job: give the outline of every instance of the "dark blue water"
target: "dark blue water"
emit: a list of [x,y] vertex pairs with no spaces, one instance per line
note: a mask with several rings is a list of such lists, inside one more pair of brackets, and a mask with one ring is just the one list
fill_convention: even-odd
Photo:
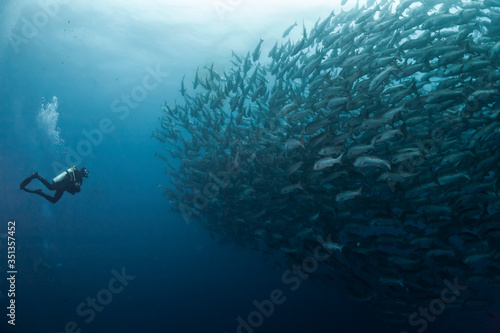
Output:
[[[194,221],[187,225],[179,214],[172,213],[158,183],[165,183],[164,162],[153,155],[163,147],[150,137],[161,113],[160,105],[179,97],[180,79],[187,72],[189,85],[197,66],[209,65],[213,61],[225,64],[233,48],[242,53],[253,49],[260,36],[278,34],[265,47],[269,49],[285,28],[303,15],[315,18],[330,12],[317,10],[312,14],[290,9],[274,21],[269,19],[276,6],[260,7],[262,23],[234,25],[251,10],[239,3],[222,19],[215,13],[196,6],[182,11],[174,22],[175,8],[150,20],[120,4],[86,8],[84,3],[65,4],[61,1],[57,11],[27,39],[22,28],[44,10],[38,3],[7,3],[1,13],[4,24],[0,67],[0,230],[2,234],[0,250],[0,332],[95,332],[384,332],[417,331],[407,326],[391,325],[380,318],[374,307],[351,300],[338,281],[326,280],[312,274],[294,290],[281,277],[289,268],[275,265],[273,259],[232,244],[222,244]],[[58,166],[86,166],[90,171],[81,192],[73,196],[66,192],[55,206],[38,196],[19,191],[19,183],[34,171],[50,180],[56,175]],[[15,288],[15,325],[8,324],[7,269],[7,225],[16,220],[15,237],[16,273]],[[37,122],[40,110],[53,100],[57,96],[57,127],[53,129],[64,142],[54,143],[47,128]],[[462,332],[496,331],[500,322],[498,315],[484,324],[482,316],[461,324]],[[428,332],[457,332],[457,317],[444,313],[428,326]],[[269,307],[272,291],[280,293],[277,303]],[[123,98],[134,93],[137,98],[128,105]],[[205,16],[205,20],[197,24],[193,18]],[[12,41],[13,33],[24,39]],[[156,80],[152,72],[160,73]]]

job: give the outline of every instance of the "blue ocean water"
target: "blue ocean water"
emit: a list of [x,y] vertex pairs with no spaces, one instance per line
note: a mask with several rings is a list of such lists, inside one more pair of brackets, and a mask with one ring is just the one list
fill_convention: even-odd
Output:
[[[154,156],[163,147],[150,136],[158,123],[162,103],[180,100],[180,83],[184,75],[189,90],[197,67],[214,65],[221,72],[228,63],[233,49],[238,55],[253,50],[260,38],[264,39],[263,54],[267,52],[294,21],[310,26],[339,6],[327,1],[301,2],[200,1],[196,2],[166,1],[108,1],[98,4],[77,0],[6,1],[1,6],[0,75],[0,194],[0,216],[1,332],[124,332],[399,332],[409,328],[385,323],[369,305],[353,301],[339,283],[311,275],[294,288],[282,278],[285,269],[274,264],[273,259],[231,243],[223,244],[195,222],[187,224],[179,214],[172,212],[158,185],[166,182],[164,162]],[[89,168],[90,176],[84,182],[81,193],[71,195],[66,192],[55,206],[40,197],[19,190],[19,183],[35,171],[49,180],[71,165]],[[9,310],[7,253],[8,221],[15,221],[15,325],[9,324]],[[427,332],[456,332],[457,318],[444,313],[428,326]],[[462,332],[493,332],[493,326],[472,317],[467,324],[461,324]],[[269,306],[273,291],[282,294],[277,305]]]

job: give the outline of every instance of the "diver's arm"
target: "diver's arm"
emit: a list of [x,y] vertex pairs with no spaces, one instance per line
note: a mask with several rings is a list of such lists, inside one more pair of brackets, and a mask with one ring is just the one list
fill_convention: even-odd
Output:
[[81,191],[81,183],[77,182],[75,182],[71,184],[67,190],[69,193],[73,194],[77,193]]

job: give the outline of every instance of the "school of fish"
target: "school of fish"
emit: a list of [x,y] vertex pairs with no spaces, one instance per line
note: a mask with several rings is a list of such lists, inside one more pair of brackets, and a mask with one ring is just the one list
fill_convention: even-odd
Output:
[[163,143],[163,151],[156,154],[166,161],[169,183],[161,186],[173,209],[181,213],[186,221],[196,221],[225,241],[284,256],[291,263],[299,264],[313,253],[319,243],[331,255],[316,273],[343,285],[354,299],[377,305],[388,319],[407,323],[419,306],[439,296],[447,280],[468,287],[445,308],[483,310],[492,304],[491,291],[500,289],[500,213],[499,185],[500,161],[500,0],[456,1],[403,0],[398,3],[369,3],[346,12],[329,13],[312,27],[302,27],[302,37],[294,42],[289,36],[298,24],[291,25],[265,56],[261,54],[262,40],[244,56],[233,53],[230,67],[218,73],[211,65],[197,70],[191,90],[181,82],[182,103],[162,106],[162,118],[153,136]]

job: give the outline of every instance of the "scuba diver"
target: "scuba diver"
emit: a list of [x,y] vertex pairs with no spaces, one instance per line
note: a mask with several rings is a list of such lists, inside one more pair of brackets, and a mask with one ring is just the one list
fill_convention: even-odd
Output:
[[[52,183],[49,182],[35,172],[20,184],[20,189],[30,193],[34,193],[43,197],[52,203],[56,203],[61,197],[66,190],[73,195],[80,191],[83,180],[84,177],[88,179],[88,169],[84,167],[79,170],[74,166],[73,166],[60,174],[53,179]],[[53,197],[44,193],[42,189],[32,190],[26,189],[26,186],[35,178],[36,178],[51,191],[56,191]]]

